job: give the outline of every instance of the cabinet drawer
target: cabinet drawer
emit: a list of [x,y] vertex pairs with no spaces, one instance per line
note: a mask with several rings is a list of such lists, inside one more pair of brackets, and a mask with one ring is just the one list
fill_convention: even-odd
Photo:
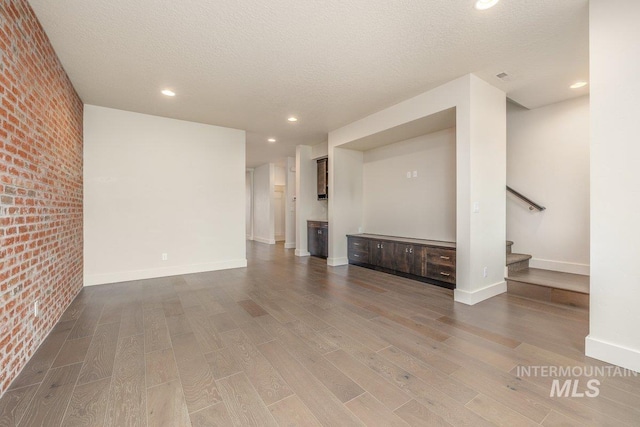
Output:
[[357,238],[349,238],[348,243],[348,248],[349,252],[353,251],[360,252],[366,252],[368,255],[369,249],[369,240],[365,239]]
[[307,220],[308,228],[321,228],[328,229],[328,223],[323,221],[315,221]]
[[427,277],[449,283],[455,284],[456,279],[455,276],[456,275],[455,266],[444,264],[427,262]]
[[369,263],[369,253],[365,251],[361,251],[349,250],[348,257],[350,261],[352,261],[362,263]]
[[455,267],[456,263],[456,254],[455,250],[440,249],[432,248],[428,248],[427,258],[427,262],[429,263],[445,265]]

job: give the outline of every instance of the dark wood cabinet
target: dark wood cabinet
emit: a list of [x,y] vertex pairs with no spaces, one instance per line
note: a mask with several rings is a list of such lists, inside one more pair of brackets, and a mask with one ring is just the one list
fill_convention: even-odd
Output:
[[395,246],[393,242],[381,241],[377,241],[375,240],[370,242],[370,263],[379,266],[383,268],[392,269],[394,268],[394,260],[395,256],[394,251]]
[[413,274],[414,270],[414,246],[409,244],[399,243],[394,243],[394,260],[395,264],[394,269],[401,272],[406,273]]
[[325,221],[307,221],[308,225],[308,250],[311,255],[326,258],[328,257],[328,223]]
[[357,235],[348,235],[348,255],[349,263],[434,284],[452,289],[455,288],[455,242],[444,242],[367,234],[359,234]]
[[317,160],[317,194],[318,200],[324,200],[328,199],[328,158]]

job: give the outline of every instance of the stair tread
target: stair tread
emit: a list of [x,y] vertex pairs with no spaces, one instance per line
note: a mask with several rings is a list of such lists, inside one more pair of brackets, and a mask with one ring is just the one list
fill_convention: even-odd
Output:
[[506,255],[506,264],[507,266],[513,264],[531,259],[532,257],[531,255],[527,254],[510,253]]
[[534,268],[529,268],[524,270],[509,274],[506,280],[516,281],[522,283],[531,284],[580,293],[589,294],[590,282],[590,277],[585,275],[574,274]]

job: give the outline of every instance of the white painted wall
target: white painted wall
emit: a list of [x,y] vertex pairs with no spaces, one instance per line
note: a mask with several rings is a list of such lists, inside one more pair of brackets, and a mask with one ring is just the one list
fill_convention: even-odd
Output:
[[277,242],[285,240],[286,230],[285,232],[286,222],[286,171],[285,166],[279,165],[274,165],[274,191],[272,195],[272,202],[274,209],[274,235]]
[[[456,177],[455,128],[433,133],[364,152],[363,177],[363,231],[368,233],[449,241],[455,241],[456,223]],[[413,177],[413,171],[417,171],[417,177]],[[407,172],[411,172],[411,178],[407,178]]]
[[[85,285],[91,285],[246,266],[245,243],[245,132],[238,130],[146,115],[89,105],[84,107],[84,263]],[[168,253],[168,261],[161,261],[161,253]]]
[[246,171],[245,176],[245,220],[246,238],[249,240],[253,240],[253,169],[251,169]]
[[637,306],[640,299],[640,222],[637,217],[640,210],[640,146],[638,142],[638,119],[640,115],[640,81],[637,74],[640,69],[640,27],[637,20],[640,15],[640,2],[632,1],[591,0],[590,9],[591,189],[591,256],[590,333],[586,340],[586,355],[640,372],[640,311]]
[[300,145],[296,147],[296,243],[295,256],[309,256],[307,233],[307,221],[313,213],[314,198],[316,197],[315,169],[313,169],[312,150],[311,146]]
[[329,246],[327,265],[334,266],[348,264],[347,251],[347,234],[353,234],[361,231],[363,218],[363,172],[364,152],[335,147],[330,147],[329,166],[329,196],[328,200]]
[[274,209],[273,196],[275,177],[275,169],[273,164],[264,164],[254,169],[254,191],[253,195],[254,209],[254,240],[262,243],[275,244]]
[[507,184],[546,208],[545,212],[530,211],[528,205],[511,194],[507,195],[507,238],[515,242],[514,251],[533,255],[530,265],[534,267],[580,274],[589,274],[589,104],[588,96],[574,99],[531,110],[509,103],[507,110]]
[[296,205],[295,199],[296,195],[296,177],[295,166],[296,162],[294,157],[287,157],[286,178],[286,203],[285,232],[286,233],[285,240],[285,249],[292,249],[296,247],[296,213],[295,209]]

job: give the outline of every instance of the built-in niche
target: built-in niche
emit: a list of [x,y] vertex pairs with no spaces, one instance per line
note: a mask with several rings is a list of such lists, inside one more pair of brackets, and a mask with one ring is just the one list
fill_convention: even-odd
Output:
[[430,116],[346,144],[341,147],[363,151],[362,176],[362,232],[382,235],[456,242],[456,146],[455,107]]

